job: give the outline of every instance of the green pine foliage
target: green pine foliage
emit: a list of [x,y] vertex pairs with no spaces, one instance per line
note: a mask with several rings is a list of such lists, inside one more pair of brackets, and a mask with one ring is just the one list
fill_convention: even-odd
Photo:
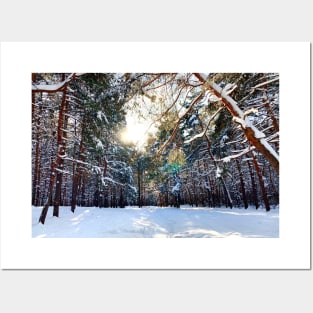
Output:
[[[66,93],[67,101],[66,122],[63,127],[66,150],[64,159],[61,204],[71,205],[73,194],[78,205],[121,206],[137,204],[139,195],[143,204],[160,204],[166,197],[166,204],[171,205],[171,192],[179,180],[181,184],[179,201],[183,204],[214,206],[236,206],[258,205],[266,196],[271,206],[279,205],[279,175],[275,172],[266,159],[245,136],[240,125],[234,122],[233,116],[220,99],[213,95],[204,83],[191,73],[87,73],[76,77],[68,84]],[[275,73],[210,73],[207,81],[216,83],[219,87],[224,88],[230,84],[237,85],[229,96],[236,102],[245,115],[245,119],[263,133],[268,143],[275,151],[279,151],[279,76]],[[32,130],[33,144],[32,154],[33,178],[37,178],[33,188],[33,204],[42,205],[46,195],[51,173],[51,167],[57,155],[57,147],[56,136],[62,92],[54,93],[37,93],[33,95],[34,105]],[[151,122],[155,129],[149,136],[144,147],[138,148],[133,144],[123,142],[120,135],[126,125],[126,116],[128,112],[136,113],[139,119]],[[40,85],[48,85],[57,84],[70,75],[65,73],[37,73],[35,84]],[[41,175],[37,174],[41,167]]]

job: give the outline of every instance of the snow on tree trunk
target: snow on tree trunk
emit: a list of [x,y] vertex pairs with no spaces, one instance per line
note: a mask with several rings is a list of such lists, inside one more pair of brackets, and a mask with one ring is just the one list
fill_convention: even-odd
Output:
[[[65,142],[63,138],[63,130],[65,117],[66,107],[66,91],[64,91],[63,97],[61,102],[61,106],[59,112],[58,122],[57,135],[57,139],[58,145],[57,154],[54,162],[52,168],[49,187],[48,192],[47,199],[41,213],[39,220],[42,224],[44,224],[51,200],[52,196],[53,189],[55,182],[57,174],[57,170],[62,163],[64,162],[63,157],[65,153]],[[54,209],[53,214],[54,216],[58,216],[58,204]]]
[[[72,73],[67,78],[56,84],[44,84],[36,85],[33,80],[32,88],[32,94],[41,92],[50,93],[62,92],[63,91],[67,88],[67,86],[71,81],[76,79],[77,75],[78,74]],[[36,77],[34,72],[32,75],[32,76],[33,79],[37,78]]]
[[67,112],[68,105],[66,89],[65,89],[62,100],[59,120],[58,125],[58,146],[62,146],[62,155],[60,155],[60,159],[59,164],[57,169],[56,180],[56,185],[54,203],[53,216],[59,217],[59,208],[61,196],[61,187],[63,179],[64,161],[65,152],[66,146],[65,142],[66,138],[66,132],[63,131],[63,127],[65,130],[67,126],[67,121],[68,117]]
[[34,171],[32,190],[32,204],[36,206],[38,205],[39,201],[40,178],[40,170],[39,166],[40,162],[40,151],[39,149],[41,137],[40,136],[41,118],[42,108],[42,104],[40,100],[39,105],[38,115],[36,118],[36,123],[35,121],[36,127],[36,137],[35,143],[36,141],[35,148],[35,153],[34,168],[33,173]]

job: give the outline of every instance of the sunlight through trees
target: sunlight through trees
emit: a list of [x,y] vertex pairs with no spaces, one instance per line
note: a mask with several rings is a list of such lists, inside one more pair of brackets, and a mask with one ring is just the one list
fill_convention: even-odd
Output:
[[146,206],[151,205],[179,207],[183,204],[211,207],[263,207],[268,211],[279,202],[279,77],[276,73],[86,73],[32,73],[32,205],[43,207],[39,222],[44,223],[49,207],[53,205],[53,215],[59,216],[59,206],[70,206],[73,213],[77,205],[115,208],[130,205]]

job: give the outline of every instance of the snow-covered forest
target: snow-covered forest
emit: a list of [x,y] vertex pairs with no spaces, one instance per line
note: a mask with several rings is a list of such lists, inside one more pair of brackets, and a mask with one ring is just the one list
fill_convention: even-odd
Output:
[[[32,73],[32,204],[36,223],[44,224],[49,215],[60,218],[54,223],[60,224],[64,210],[74,213],[87,207],[115,210],[131,207],[154,210],[158,207],[161,215],[167,212],[164,208],[193,208],[199,210],[224,210],[244,216],[255,210],[269,215],[279,207],[279,75],[275,73]],[[269,233],[277,235],[278,228]],[[279,227],[277,222],[270,227]],[[259,213],[254,218],[261,218]]]

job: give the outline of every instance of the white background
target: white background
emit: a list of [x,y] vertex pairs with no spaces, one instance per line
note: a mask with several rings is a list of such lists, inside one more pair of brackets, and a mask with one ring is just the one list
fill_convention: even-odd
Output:
[[[248,271],[229,270],[225,271],[0,271],[0,300],[1,311],[20,312],[24,310],[35,312],[54,312],[58,311],[91,312],[159,312],[163,311],[188,312],[237,312],[292,311],[311,312],[312,271]],[[88,1],[88,8],[75,1],[75,9],[69,4],[55,2],[43,10],[39,1],[23,1],[17,5],[17,1],[2,1],[0,24],[1,41],[19,41],[68,40],[123,41],[127,40],[190,41],[312,41],[312,22],[309,1],[288,2],[284,3],[269,1],[253,6],[250,1],[227,1],[212,3],[206,9],[207,1],[195,1],[191,4],[181,1],[177,4],[173,1],[159,1],[149,6],[139,1],[128,1],[121,5],[121,1],[115,1],[111,4],[98,9],[95,1]],[[281,186],[291,180],[294,184],[292,191],[295,196],[290,199],[290,207],[296,212],[310,207],[310,164],[309,160],[311,143],[308,129],[310,113],[307,106],[295,100],[294,106],[298,111],[292,116],[296,118],[290,125],[291,130],[294,126],[299,132],[289,132],[291,142],[296,139],[297,147],[296,153],[289,153],[292,161],[286,170],[289,174],[287,182],[281,182]],[[10,183],[19,191],[22,185],[19,174],[8,182],[3,180],[2,171],[5,166],[4,160],[3,144],[1,140],[1,211],[3,207],[4,186]],[[28,125],[27,118],[20,116],[17,109],[14,123],[6,132]],[[303,83],[302,77],[296,76],[292,89],[298,90],[301,95]],[[28,137],[25,143],[19,142],[19,153],[27,158],[24,152],[29,150]],[[14,194],[15,205],[10,207],[15,211],[25,195]],[[4,106],[1,102],[1,126],[4,119]],[[18,75],[20,70],[15,66],[12,70]],[[291,65],[296,67],[297,61],[290,60]],[[21,224],[18,222],[13,228],[17,229]],[[12,140],[11,146],[18,144]],[[20,92],[16,89],[14,97]],[[21,58],[27,63],[27,58]]]

